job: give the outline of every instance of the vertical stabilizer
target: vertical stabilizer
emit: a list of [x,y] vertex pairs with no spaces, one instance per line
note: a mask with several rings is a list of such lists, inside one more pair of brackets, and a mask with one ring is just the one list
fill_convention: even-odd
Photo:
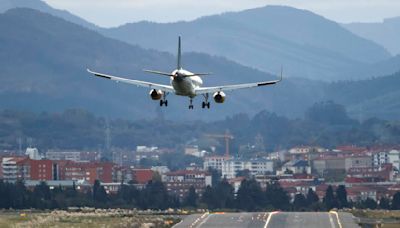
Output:
[[178,71],[180,69],[182,69],[181,62],[181,36],[179,36],[178,41],[178,46],[177,61],[177,67]]

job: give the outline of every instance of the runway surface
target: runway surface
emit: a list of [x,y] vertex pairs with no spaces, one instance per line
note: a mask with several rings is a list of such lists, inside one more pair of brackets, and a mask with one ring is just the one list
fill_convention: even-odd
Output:
[[346,213],[326,212],[274,212],[270,213],[264,212],[260,212],[256,213],[207,213],[187,216],[182,222],[174,226],[174,228],[211,228],[215,227],[224,228],[240,228],[244,227],[259,228],[301,228],[305,227],[310,228],[356,228],[358,227],[354,221],[351,214]]
[[247,228],[259,227],[263,228],[268,217],[268,213],[262,212],[256,213],[213,213],[200,215],[194,216],[196,215],[191,215],[185,218],[182,223],[175,225],[174,228],[186,228],[190,227],[195,228],[212,228],[216,227],[221,228],[240,228],[242,227]]

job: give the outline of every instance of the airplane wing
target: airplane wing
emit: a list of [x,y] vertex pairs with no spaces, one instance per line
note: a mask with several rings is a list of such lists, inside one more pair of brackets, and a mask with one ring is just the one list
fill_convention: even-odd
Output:
[[281,77],[279,80],[267,81],[261,82],[249,83],[233,85],[229,85],[212,87],[201,87],[196,89],[195,93],[198,95],[209,93],[213,93],[221,91],[230,91],[240,89],[250,88],[262,86],[271,85],[275,84],[281,81],[282,79],[282,74]]
[[136,80],[128,79],[114,76],[100,73],[94,72],[88,69],[87,70],[88,72],[98,77],[100,77],[112,80],[118,82],[120,82],[135,85],[139,87],[145,87],[145,88],[161,90],[165,92],[168,92],[175,93],[175,91],[172,86],[159,84],[148,82]]

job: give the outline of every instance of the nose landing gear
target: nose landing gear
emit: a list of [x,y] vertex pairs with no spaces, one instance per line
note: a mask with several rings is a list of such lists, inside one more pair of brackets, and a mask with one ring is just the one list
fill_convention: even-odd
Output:
[[192,105],[193,102],[193,99],[191,98],[190,97],[190,102],[189,109],[193,109],[192,110],[194,109],[193,103]]

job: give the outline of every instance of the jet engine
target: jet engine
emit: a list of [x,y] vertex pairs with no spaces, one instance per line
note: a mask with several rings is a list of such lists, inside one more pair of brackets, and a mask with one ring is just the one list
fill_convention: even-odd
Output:
[[160,90],[152,89],[154,90],[151,90],[149,94],[152,100],[160,100],[162,98],[163,94],[164,93]]
[[218,103],[223,103],[225,101],[225,97],[226,97],[225,93],[221,91],[214,93],[213,97],[215,102]]

